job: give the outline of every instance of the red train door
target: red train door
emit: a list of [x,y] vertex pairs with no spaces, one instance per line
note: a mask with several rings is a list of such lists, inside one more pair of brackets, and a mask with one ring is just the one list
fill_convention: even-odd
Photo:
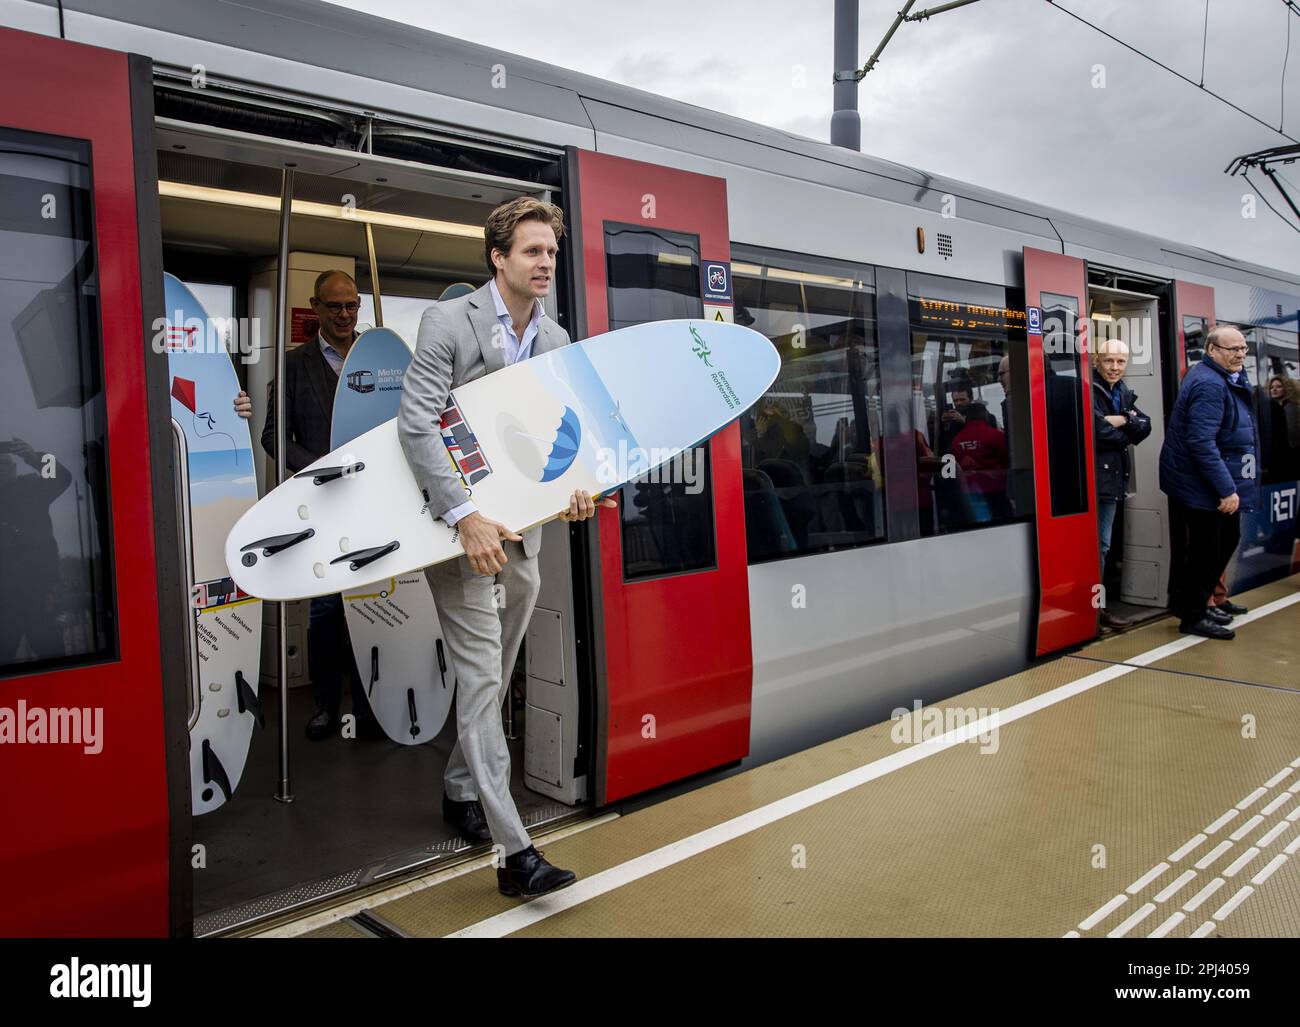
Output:
[[1177,365],[1173,395],[1177,393],[1177,386],[1188,369],[1204,357],[1205,340],[1209,330],[1214,325],[1215,313],[1215,300],[1213,287],[1179,281],[1174,282],[1174,296],[1176,335],[1178,342]]
[[1100,579],[1098,532],[1096,514],[1085,262],[1081,259],[1026,247],[1024,253],[1036,507],[1036,529],[1040,592],[1035,653],[1041,656],[1092,638],[1096,635],[1098,610],[1094,603]]
[[[0,666],[0,906],[0,935],[163,935],[184,930],[184,881],[172,880],[189,826],[184,813],[173,836],[169,808],[187,812],[184,663],[167,684],[181,693],[164,697],[163,660],[180,658],[160,637],[181,638],[181,594],[176,590],[160,605],[161,567],[176,569],[166,393],[165,356],[152,352],[148,327],[162,308],[150,62],[141,58],[12,30],[0,30],[0,189],[5,213],[0,229]],[[164,515],[156,522],[154,499],[161,487]]]
[[[738,425],[733,424],[674,466],[668,481],[634,483],[621,490],[618,510],[601,509],[595,528],[595,634],[597,677],[595,796],[599,805],[742,758],[748,751],[752,672],[744,514]],[[729,242],[725,180],[586,151],[571,151],[571,196],[577,288],[577,339],[648,320],[707,316],[731,320]]]

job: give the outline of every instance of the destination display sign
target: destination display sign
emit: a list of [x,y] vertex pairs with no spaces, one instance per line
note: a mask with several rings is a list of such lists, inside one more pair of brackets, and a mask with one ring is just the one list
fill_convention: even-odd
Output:
[[1026,325],[1026,311],[1021,310],[922,297],[909,300],[910,313],[912,322],[926,327],[956,330],[990,330],[1003,331],[1010,328],[1024,329]]

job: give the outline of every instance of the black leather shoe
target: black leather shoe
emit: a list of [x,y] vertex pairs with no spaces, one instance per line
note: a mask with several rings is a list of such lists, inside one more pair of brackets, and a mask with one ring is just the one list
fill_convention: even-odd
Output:
[[543,854],[530,845],[519,853],[507,856],[504,867],[497,869],[498,887],[501,894],[510,897],[521,896],[531,898],[570,886],[577,879],[574,872],[555,867],[543,858]]
[[1179,628],[1180,633],[1198,635],[1209,639],[1230,640],[1235,639],[1235,632],[1207,618],[1203,618],[1195,623],[1181,622]]
[[1219,625],[1226,626],[1232,622],[1233,616],[1229,613],[1222,611],[1221,608],[1211,607],[1207,607],[1205,617],[1209,620]]
[[1216,605],[1215,609],[1235,617],[1243,615],[1249,612],[1248,608],[1228,601]]
[[337,715],[323,707],[318,707],[308,723],[306,729],[307,738],[314,741],[323,740],[331,734],[336,724]]
[[470,841],[484,843],[493,841],[482,806],[477,800],[458,802],[451,800],[444,794],[443,799],[443,821],[456,828],[461,837]]
[[1112,615],[1104,607],[1100,612],[1100,623],[1103,628],[1122,629],[1132,626],[1133,621],[1129,619]]

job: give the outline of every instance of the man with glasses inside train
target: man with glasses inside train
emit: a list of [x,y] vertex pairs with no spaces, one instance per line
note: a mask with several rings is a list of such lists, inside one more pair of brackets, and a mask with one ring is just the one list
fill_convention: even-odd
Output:
[[[1137,396],[1123,379],[1129,362],[1129,346],[1117,337],[1100,340],[1093,355],[1092,389],[1100,563],[1100,572],[1103,581],[1116,515],[1125,499],[1131,475],[1131,446],[1139,444],[1151,434],[1151,419],[1136,406]],[[1119,628],[1128,626],[1130,621],[1112,614],[1104,603],[1099,613],[1102,627]]]
[[1171,415],[1160,457],[1160,486],[1169,499],[1172,562],[1169,598],[1181,632],[1225,641],[1234,638],[1229,614],[1207,607],[1215,586],[1240,542],[1240,512],[1253,510],[1258,497],[1256,433],[1251,389],[1244,367],[1248,349],[1244,337],[1235,327],[1215,326],[1207,336],[1205,358],[1186,374]]
[[[320,326],[316,338],[287,352],[285,359],[285,466],[289,475],[299,471],[331,451],[331,426],[334,398],[341,369],[357,335],[356,325],[360,299],[355,281],[342,270],[328,270],[317,277],[310,304]],[[354,663],[340,594],[311,599],[308,641],[308,671],[313,684],[316,708],[306,727],[307,738],[316,741],[329,737],[338,723],[344,674],[351,679],[352,703],[358,737],[377,740],[385,736],[372,713],[360,682],[351,671]],[[262,436],[263,449],[274,458],[276,443],[274,380],[268,387],[268,411]]]

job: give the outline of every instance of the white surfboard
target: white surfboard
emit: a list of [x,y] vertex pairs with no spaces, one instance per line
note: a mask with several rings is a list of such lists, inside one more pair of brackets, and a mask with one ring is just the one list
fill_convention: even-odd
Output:
[[183,439],[188,498],[189,592],[200,687],[197,717],[190,730],[191,806],[195,816],[213,811],[228,801],[241,780],[254,728],[264,721],[259,698],[261,601],[240,590],[227,572],[223,545],[232,525],[258,502],[252,447],[247,422],[234,413],[233,400],[241,388],[219,329],[190,290],[169,273],[164,276],[172,419]]
[[[673,458],[727,425],[761,397],[778,375],[781,358],[767,338],[749,328],[721,321],[675,320],[629,327],[536,356],[454,389],[441,419],[441,436],[469,494],[483,514],[519,532],[559,517],[575,489],[606,494]],[[281,484],[238,521],[227,539],[226,556],[233,577],[247,592],[269,600],[303,598],[356,588],[359,583],[401,574],[462,555],[457,532],[435,517],[407,465],[394,419],[368,432]]]
[[[443,639],[432,594],[422,569],[367,584],[342,594],[352,651],[372,712],[389,738],[405,745],[421,744],[434,738],[443,727],[452,703],[456,679]],[[375,328],[362,333],[353,343],[340,374],[332,417],[331,446],[336,450],[370,429],[395,417],[400,403],[402,378],[413,355],[404,340],[390,329]]]

